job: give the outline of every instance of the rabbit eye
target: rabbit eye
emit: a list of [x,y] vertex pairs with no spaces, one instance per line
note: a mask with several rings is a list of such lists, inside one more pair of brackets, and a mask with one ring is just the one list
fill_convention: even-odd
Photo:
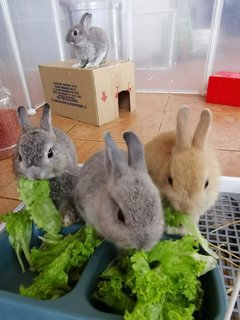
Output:
[[21,163],[22,159],[22,158],[20,154],[18,154],[18,159]]
[[48,158],[49,158],[53,157],[53,153],[52,149],[49,149],[48,154]]
[[208,187],[209,183],[209,181],[207,180],[204,187],[206,189]]
[[74,36],[77,36],[79,34],[78,31],[79,30],[74,30],[73,33]]
[[170,186],[171,185],[172,187],[173,183],[173,180],[171,176],[168,178],[168,182]]
[[125,218],[123,213],[121,209],[119,209],[118,212],[118,220],[123,223],[125,223]]

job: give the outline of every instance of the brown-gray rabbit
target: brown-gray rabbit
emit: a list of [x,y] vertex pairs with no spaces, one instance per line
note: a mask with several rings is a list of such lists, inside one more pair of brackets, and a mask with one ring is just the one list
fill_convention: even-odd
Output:
[[81,18],[79,23],[71,28],[68,32],[66,36],[66,42],[70,44],[73,47],[78,63],[72,66],[76,67],[88,67],[97,66],[106,59],[109,47],[108,40],[106,32],[102,29],[98,27],[91,27],[92,14],[86,12]]
[[219,176],[220,176],[219,162],[215,151],[208,139],[208,133],[210,129],[212,118],[210,110],[205,109],[201,112],[201,116],[193,136],[190,131],[189,107],[182,105],[177,114],[177,119],[176,130],[164,132],[145,145],[145,154],[148,171],[153,180],[159,189],[163,197],[167,199],[172,205],[176,209],[192,216],[193,220],[197,223],[200,217],[215,203],[218,193]]
[[114,243],[119,247],[124,248],[135,248],[147,250],[154,246],[161,237],[164,229],[164,220],[159,191],[153,183],[147,172],[144,156],[143,147],[137,136],[131,132],[125,132],[123,136],[126,142],[128,150],[128,154],[118,148],[111,136],[109,132],[104,135],[106,148],[93,156],[83,165],[75,192],[75,206],[79,213],[86,222],[94,226],[100,235]]
[[57,128],[53,128],[51,122],[51,113],[49,104],[43,105],[43,111],[40,124],[40,128],[33,128],[32,124],[29,122],[25,108],[21,105],[18,109],[18,115],[20,124],[22,128],[23,132],[19,139],[16,149],[16,154],[14,160],[14,167],[16,175],[19,177],[23,176],[29,179],[48,179],[50,184],[51,192],[51,196],[56,206],[63,215],[64,224],[68,225],[75,222],[75,213],[73,205],[72,190],[76,184],[80,169],[77,164],[77,155],[74,144],[65,132]]

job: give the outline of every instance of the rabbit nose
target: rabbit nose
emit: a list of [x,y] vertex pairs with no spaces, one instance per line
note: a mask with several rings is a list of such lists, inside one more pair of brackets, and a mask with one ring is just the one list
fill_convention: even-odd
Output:
[[180,211],[187,214],[191,214],[191,213],[193,206],[189,203],[182,203],[180,207]]
[[30,180],[32,180],[39,179],[41,174],[41,172],[40,168],[33,166],[31,166],[28,171],[28,174],[27,175]]
[[145,242],[143,241],[138,241],[136,245],[136,249],[139,250],[143,249],[145,244]]
[[139,241],[137,249],[140,250],[148,251],[149,250],[153,247],[155,243],[154,243],[147,238],[147,239]]
[[151,250],[154,245],[154,243],[143,242],[137,249],[140,250],[148,251]]

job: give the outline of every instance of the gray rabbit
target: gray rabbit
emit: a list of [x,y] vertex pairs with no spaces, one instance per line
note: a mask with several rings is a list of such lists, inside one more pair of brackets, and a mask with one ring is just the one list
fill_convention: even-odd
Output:
[[74,194],[75,206],[77,210],[85,222],[93,225],[99,234],[122,248],[134,248],[147,250],[154,246],[161,237],[164,229],[164,223],[163,212],[159,192],[149,176],[146,168],[142,143],[135,134],[131,132],[125,132],[123,135],[127,145],[128,153],[118,149],[109,132],[104,135],[106,148],[93,156],[83,165]]
[[21,105],[18,109],[19,122],[22,128],[23,132],[19,139],[16,149],[16,153],[14,159],[14,169],[17,176],[19,177],[23,176],[29,179],[48,179],[50,184],[51,192],[51,196],[56,206],[60,211],[63,216],[63,222],[65,226],[75,222],[75,210],[73,205],[72,190],[76,184],[80,170],[77,164],[77,155],[75,147],[72,141],[65,132],[57,128],[53,128],[51,122],[51,113],[49,104],[43,105],[43,112],[40,124],[40,128],[33,128],[32,124],[29,122],[25,108]]
[[86,12],[81,18],[79,23],[71,28],[68,32],[66,36],[66,42],[70,44],[73,47],[78,63],[72,66],[76,67],[88,67],[97,66],[106,59],[109,47],[108,40],[106,32],[102,29],[98,27],[91,27],[92,14]]

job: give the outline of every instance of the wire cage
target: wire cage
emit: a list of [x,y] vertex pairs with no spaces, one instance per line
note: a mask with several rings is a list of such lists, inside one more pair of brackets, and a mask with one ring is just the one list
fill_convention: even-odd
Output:
[[[200,219],[199,228],[202,234],[212,245],[213,249],[217,250],[220,257],[219,262],[218,262],[223,275],[226,291],[229,296],[231,295],[236,280],[240,262],[240,194],[221,192],[214,206]],[[240,298],[238,295],[231,318],[231,320],[238,320],[240,316]]]

